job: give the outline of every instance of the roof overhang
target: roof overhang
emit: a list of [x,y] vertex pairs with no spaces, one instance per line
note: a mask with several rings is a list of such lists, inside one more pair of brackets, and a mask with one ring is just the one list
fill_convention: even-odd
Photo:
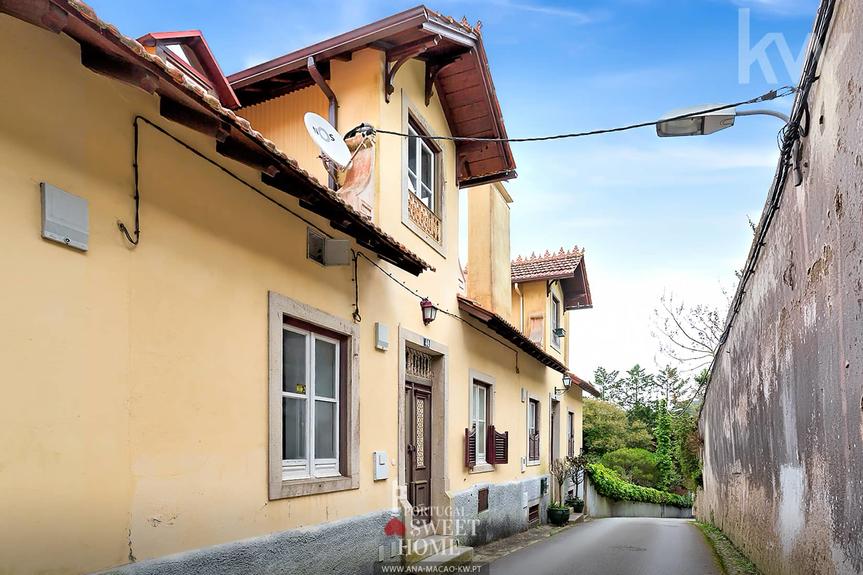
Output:
[[594,386],[588,382],[580,378],[576,375],[570,371],[569,375],[573,383],[574,383],[584,391],[597,398],[601,397],[601,393]]
[[583,255],[575,271],[571,276],[560,279],[564,297],[564,308],[567,310],[575,310],[589,308],[593,308],[592,298],[586,270],[586,265]]
[[215,57],[200,30],[190,30],[186,31],[149,33],[137,39],[144,47],[155,48],[160,45],[168,45],[175,44],[187,47],[193,52],[201,70],[189,65],[168,50],[165,55],[177,66],[205,81],[211,86],[222,104],[228,108],[238,108],[240,104],[239,100],[223,73]]
[[120,33],[117,28],[99,19],[93,10],[82,3],[65,0],[0,0],[0,11],[55,33],[64,33],[80,44],[82,64],[97,73],[123,81],[160,97],[160,110],[163,117],[215,138],[218,153],[260,171],[263,182],[300,199],[301,207],[328,220],[332,227],[355,239],[357,243],[375,253],[383,259],[417,276],[431,266],[340,199],[337,195],[298,167],[296,163],[252,127],[250,123],[222,105],[216,98],[189,82],[181,71],[169,66],[161,57],[148,53],[140,43]]
[[480,306],[475,302],[463,296],[458,296],[459,309],[485,325],[489,329],[513,344],[521,350],[544,365],[564,374],[569,373],[567,367],[561,362],[549,354],[527,337],[516,327],[497,314]]
[[[575,310],[593,307],[592,298],[586,268],[584,251],[573,252],[575,256],[561,252],[560,255],[547,253],[547,256],[533,257],[523,260],[519,259],[512,263],[513,269],[511,276],[512,282],[518,284],[537,281],[560,282],[564,298],[564,309],[569,310]],[[533,265],[536,269],[528,269]]]
[[[315,81],[308,69],[309,57],[326,79],[329,75],[330,61],[334,59],[349,60],[354,51],[369,48],[384,51],[388,67],[384,83],[390,82],[390,71],[397,69],[405,59],[417,58],[426,65],[426,100],[428,104],[433,87],[439,98],[452,135],[462,137],[507,138],[506,131],[479,28],[442,16],[423,6],[413,8],[228,76],[243,106],[253,105],[313,85]],[[508,142],[456,142],[458,185],[465,187],[511,179],[517,176],[515,161]],[[399,127],[381,126],[390,129]]]

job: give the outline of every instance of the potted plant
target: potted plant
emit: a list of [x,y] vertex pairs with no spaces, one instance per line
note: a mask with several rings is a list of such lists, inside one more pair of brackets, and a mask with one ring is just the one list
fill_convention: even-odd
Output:
[[[583,483],[584,477],[584,472],[588,459],[584,456],[582,451],[579,455],[567,458],[568,472],[572,487],[575,489],[575,493],[578,493],[578,487]],[[585,505],[584,500],[576,496],[567,501],[576,513],[582,513]]]
[[562,502],[563,486],[566,480],[569,476],[569,465],[566,459],[557,459],[551,462],[550,471],[558,487],[557,493],[557,497],[547,509],[547,515],[549,523],[560,526],[565,524],[569,521],[570,513],[570,508]]

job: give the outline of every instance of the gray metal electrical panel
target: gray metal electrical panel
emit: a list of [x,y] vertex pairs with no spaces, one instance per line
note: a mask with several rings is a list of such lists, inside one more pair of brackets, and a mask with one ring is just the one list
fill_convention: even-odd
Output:
[[42,237],[84,251],[88,251],[89,229],[88,204],[86,199],[70,194],[50,184],[44,182],[40,184],[42,200]]

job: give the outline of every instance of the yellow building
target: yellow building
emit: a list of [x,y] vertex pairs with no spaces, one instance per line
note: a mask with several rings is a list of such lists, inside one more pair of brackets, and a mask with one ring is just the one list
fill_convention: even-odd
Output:
[[[302,124],[306,110],[331,118],[342,134],[364,122],[380,130],[424,136],[506,136],[479,30],[419,7],[224,79],[201,34],[149,34],[138,42],[124,36],[78,1],[48,0],[41,2],[0,2],[0,70],[10,83],[0,115],[0,236],[5,242],[0,361],[5,368],[0,407],[0,574],[158,573],[370,572],[375,561],[398,560],[403,544],[434,532],[468,558],[471,546],[526,528],[532,520],[544,520],[550,458],[580,450],[582,380],[566,390],[568,311],[591,304],[581,251],[511,263],[509,252],[509,196],[502,182],[516,175],[512,153],[505,143],[471,143],[374,133],[355,157],[365,168],[337,176],[335,193]],[[470,233],[466,293],[459,293],[458,218],[468,216]],[[420,298],[432,302],[437,317],[424,322]],[[469,194],[469,214],[459,214],[458,193]]]

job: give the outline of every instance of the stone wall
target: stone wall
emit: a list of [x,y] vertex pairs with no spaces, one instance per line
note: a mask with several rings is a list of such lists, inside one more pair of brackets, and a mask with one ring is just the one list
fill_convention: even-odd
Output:
[[719,351],[700,421],[704,447],[704,490],[697,497],[697,516],[718,526],[767,574],[850,574],[863,572],[863,310],[863,50],[863,5],[857,0],[839,0],[810,99],[811,128],[802,148],[803,184],[795,188],[792,175],[768,233],[762,253],[724,347]]

